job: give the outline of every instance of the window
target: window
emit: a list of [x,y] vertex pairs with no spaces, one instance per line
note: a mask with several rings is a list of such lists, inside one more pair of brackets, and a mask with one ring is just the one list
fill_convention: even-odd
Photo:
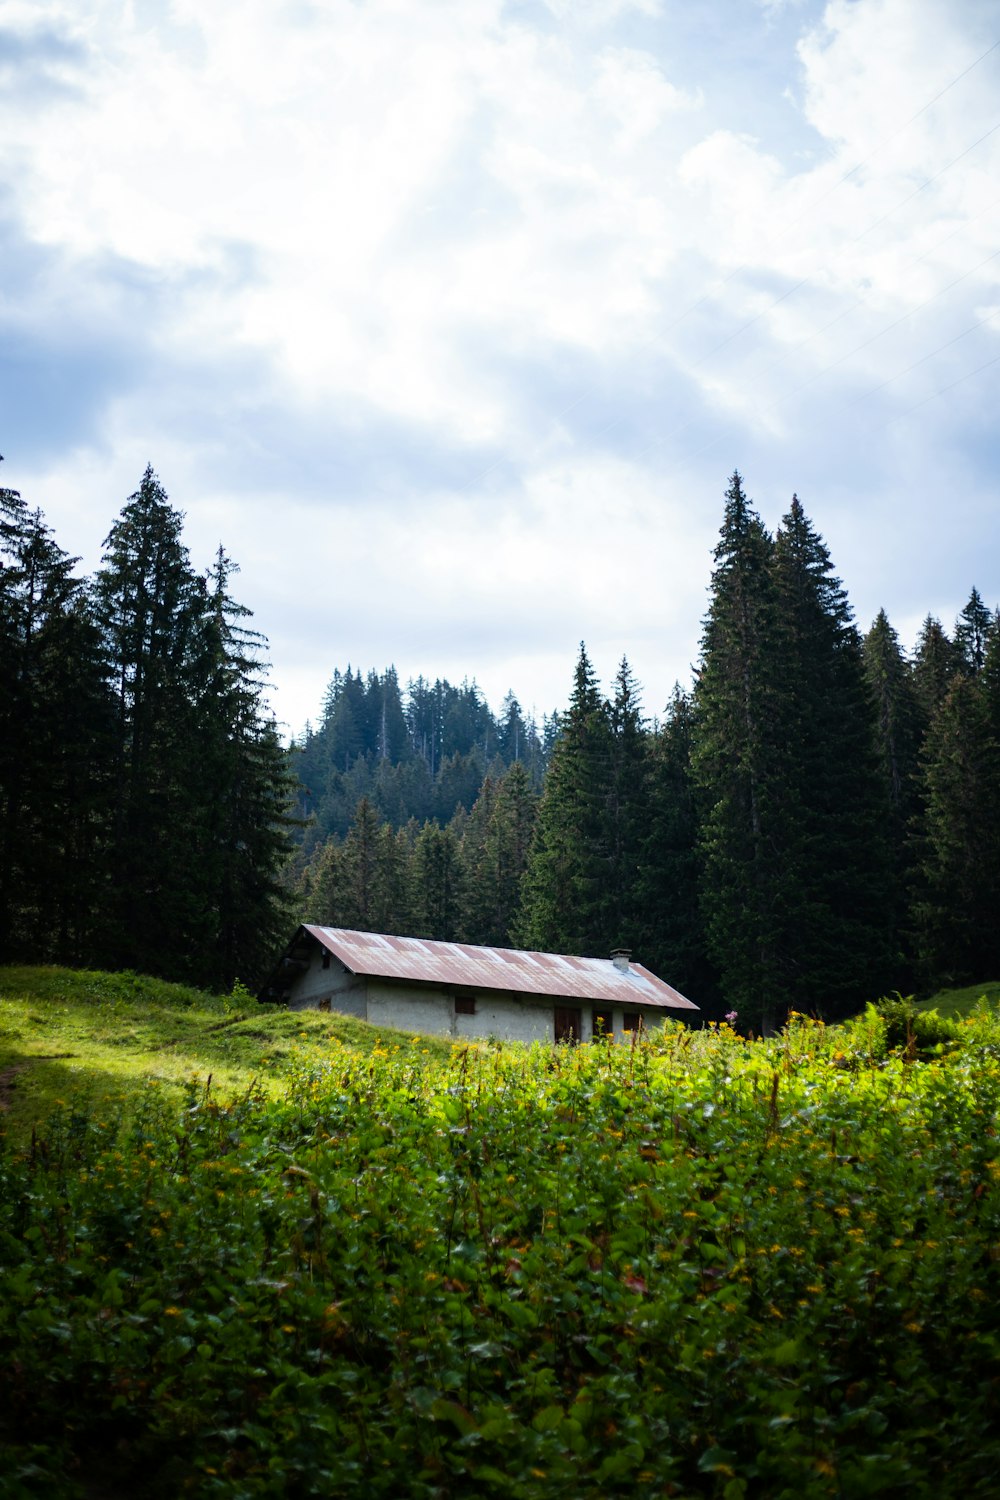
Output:
[[597,1040],[613,1038],[614,1031],[612,1011],[594,1009],[592,1016],[592,1028],[593,1040]]
[[627,1011],[623,1013],[623,1031],[628,1032],[636,1032],[642,1029],[642,1019],[639,1011]]
[[455,1014],[473,1015],[476,1014],[476,1002],[474,996],[469,996],[455,995],[454,1000]]
[[330,952],[324,949],[322,956],[322,969],[327,970],[330,968],[331,956]]

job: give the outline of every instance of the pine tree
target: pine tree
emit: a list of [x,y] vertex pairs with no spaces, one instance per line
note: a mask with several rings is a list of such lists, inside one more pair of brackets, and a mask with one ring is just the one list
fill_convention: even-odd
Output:
[[176,976],[178,956],[198,948],[202,930],[201,915],[188,895],[189,848],[186,833],[192,815],[192,776],[197,764],[189,676],[193,636],[204,604],[205,587],[192,568],[181,536],[184,516],[170,506],[160,481],[148,466],[138,491],[130,497],[105,542],[104,564],[94,581],[94,606],[104,641],[109,683],[117,705],[115,814],[111,837],[111,875],[103,946],[111,964]]
[[955,673],[960,669],[961,655],[936,618],[929,615],[924,620],[917,640],[913,666],[913,683],[921,715],[921,735],[925,732],[937,709],[943,701]]
[[769,1028],[790,1008],[838,1015],[880,993],[891,974],[890,920],[886,907],[885,803],[879,786],[871,702],[864,679],[860,642],[843,588],[833,575],[828,552],[795,497],[773,544],[747,500],[738,473],[731,483],[715,569],[697,690],[698,740],[694,763],[702,804],[703,907],[711,955],[719,967],[723,995],[744,1019]]
[[648,754],[648,801],[638,882],[639,924],[634,943],[643,963],[693,1001],[708,1015],[718,1013],[718,979],[707,957],[707,944],[699,898],[699,822],[691,767],[695,730],[692,700],[676,685],[670,700],[663,725],[651,736]]
[[75,562],[56,545],[40,511],[29,512],[15,491],[0,490],[0,955],[80,962],[91,956],[92,929],[101,894],[99,869],[106,809],[110,719],[108,698],[103,689],[98,634],[86,610],[83,582],[72,575]]
[[968,602],[960,613],[956,622],[954,634],[954,644],[965,670],[974,677],[983,669],[989,639],[993,628],[993,616],[984,603],[977,589],[973,587]]
[[910,984],[909,953],[909,902],[913,883],[915,856],[913,825],[918,809],[919,748],[921,733],[921,713],[913,676],[888,618],[882,609],[865,638],[863,647],[865,674],[875,707],[877,744],[881,766],[882,783],[888,809],[887,830],[890,864],[888,887],[893,946],[905,955],[899,972],[902,985]]
[[523,717],[520,704],[513,692],[509,691],[504,699],[498,731],[498,744],[499,752],[507,765],[527,758],[529,749],[528,742],[528,732]]
[[331,838],[315,848],[300,874],[294,888],[294,903],[299,922],[331,926],[344,925],[341,919],[343,896],[342,848],[335,838]]
[[232,598],[228,586],[238,568],[221,546],[207,579],[208,587],[195,639],[192,676],[199,771],[196,799],[198,811],[189,832],[198,854],[191,864],[187,887],[197,902],[203,938],[193,958],[200,981],[228,989],[239,976],[253,981],[287,929],[289,913],[281,872],[289,856],[291,781],[289,760],[263,702],[266,641],[260,633],[246,626],[252,612]]
[[614,696],[607,705],[610,739],[606,802],[608,863],[606,889],[607,907],[603,937],[606,952],[617,946],[635,947],[640,927],[641,900],[639,890],[641,856],[648,818],[648,741],[636,683],[626,658],[622,658],[615,681]]
[[459,841],[451,827],[443,828],[435,822],[428,822],[421,829],[415,841],[413,887],[415,935],[442,941],[456,941],[460,936],[463,906],[462,873]]
[[92,594],[116,716],[113,812],[108,832],[109,876],[101,943],[106,962],[200,983],[227,985],[237,976],[253,980],[287,920],[280,874],[288,849],[286,809],[290,794],[288,760],[263,701],[263,638],[244,624],[250,612],[232,598],[228,588],[236,567],[221,549],[207,577],[196,575],[182,540],[183,514],[172,507],[158,478],[148,467],[138,491],[130,497],[106,540],[103,564],[94,581]]
[[606,948],[607,917],[608,827],[606,808],[611,739],[607,707],[603,702],[584,646],[582,642],[571,700],[554,743],[536,824],[533,845],[522,889],[522,908],[516,924],[518,942],[525,947],[567,953],[604,955]]
[[460,848],[463,878],[463,907],[460,928],[463,941],[475,944],[484,944],[493,941],[488,936],[491,906],[491,883],[486,858],[486,842],[495,807],[497,786],[492,775],[486,775],[478,795],[462,826],[460,837]]
[[738,471],[730,483],[714,568],[695,691],[697,735],[692,765],[700,807],[701,905],[710,957],[718,969],[723,997],[745,1023],[771,1030],[792,1000],[782,945],[790,914],[798,908],[797,872],[790,869],[787,856],[799,810],[784,789],[787,742],[782,722],[781,667],[776,648],[778,607],[772,571],[774,545],[744,491]]
[[929,727],[922,752],[924,813],[921,845],[923,882],[916,908],[920,952],[928,981],[956,984],[991,978],[1000,968],[1000,807],[1000,647],[995,636],[984,658],[983,671],[974,677],[961,673],[955,676]]
[[374,894],[373,919],[374,930],[384,933],[408,935],[414,932],[414,861],[412,837],[405,827],[395,831],[388,822],[381,824],[378,837]]
[[495,785],[489,777],[468,819],[462,843],[465,891],[465,906],[462,925],[465,942],[504,947],[511,945],[511,933],[520,907],[521,887],[529,855],[537,803],[524,764],[515,760]]
[[371,931],[377,930],[375,920],[380,842],[379,838],[380,824],[374,808],[367,798],[363,798],[358,804],[352,826],[344,842],[340,862],[341,877],[340,888],[339,925],[352,929]]
[[820,1008],[828,1017],[838,1017],[877,997],[895,977],[888,854],[888,817],[877,761],[875,716],[863,666],[862,646],[844,589],[833,573],[828,551],[795,496],[777,534],[773,567],[779,612],[784,721],[791,738],[791,754],[785,756],[785,792],[792,794],[799,816],[786,857],[797,875],[797,900],[783,943],[791,1002],[797,1009]]

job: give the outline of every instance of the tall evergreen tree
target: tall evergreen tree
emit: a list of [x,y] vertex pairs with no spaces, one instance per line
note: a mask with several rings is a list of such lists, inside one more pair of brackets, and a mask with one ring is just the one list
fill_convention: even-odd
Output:
[[799,816],[788,851],[789,866],[797,867],[798,904],[784,938],[788,986],[797,1009],[818,1008],[831,1018],[841,1015],[882,994],[897,972],[893,950],[886,807],[877,764],[875,715],[864,672],[862,646],[844,589],[833,573],[828,551],[795,496],[777,534],[773,567],[779,613],[784,721],[791,736],[791,753],[785,756],[785,796],[793,795]]
[[790,914],[798,909],[797,871],[790,869],[787,855],[800,810],[783,789],[788,741],[782,721],[781,666],[776,648],[778,607],[772,571],[774,544],[746,495],[737,471],[730,482],[715,563],[695,691],[697,738],[692,767],[701,809],[702,910],[710,956],[718,969],[723,996],[747,1023],[771,1029],[792,1000],[782,945]]
[[882,782],[888,810],[887,828],[890,862],[889,892],[893,946],[904,955],[899,977],[903,984],[910,984],[909,905],[913,882],[915,857],[913,822],[918,810],[919,751],[921,732],[921,710],[911,671],[884,609],[880,611],[864,640],[864,670],[875,708],[877,745],[880,759]]
[[585,648],[582,642],[571,700],[554,745],[537,818],[532,850],[522,889],[522,909],[516,924],[517,939],[525,947],[569,953],[603,955],[606,950],[607,913],[608,831],[606,804],[611,745],[610,720]]
[[232,598],[228,586],[236,567],[221,550],[207,578],[195,574],[182,538],[183,515],[171,506],[158,477],[147,467],[139,489],[129,499],[110,532],[92,594],[115,711],[114,813],[108,832],[109,870],[102,948],[108,962],[202,983],[228,984],[237,976],[253,978],[283,924],[280,868],[287,850],[285,810],[289,787],[286,757],[262,700],[263,638],[244,624],[249,612]]
[[989,639],[993,629],[993,616],[984,603],[977,589],[973,587],[968,602],[960,613],[955,625],[954,643],[964,669],[971,675],[977,675],[983,668]]
[[648,799],[638,884],[640,920],[634,943],[643,963],[700,1006],[707,1015],[718,1014],[718,979],[708,959],[707,944],[699,898],[699,819],[691,768],[695,731],[692,699],[676,685],[670,700],[663,725],[651,736],[649,748]]
[[641,918],[640,864],[648,818],[648,741],[636,683],[627,659],[623,656],[614,684],[614,695],[607,705],[610,738],[606,801],[608,868],[606,884],[607,905],[604,932],[606,950],[618,946],[633,948],[637,943]]
[[465,909],[462,926],[466,941],[493,946],[510,947],[512,930],[520,907],[521,887],[529,856],[537,803],[524,763],[514,760],[495,786],[489,777],[467,823],[463,841],[463,860],[465,868]]
[[769,1028],[791,1007],[837,1015],[880,993],[891,974],[890,924],[883,897],[887,881],[884,812],[875,759],[873,714],[863,674],[860,641],[826,549],[795,497],[773,544],[747,500],[738,473],[731,483],[716,561],[697,692],[700,737],[694,763],[703,801],[703,902],[711,954],[719,966],[723,993],[745,1018]]
[[958,984],[993,978],[1000,968],[1000,810],[1000,642],[994,637],[984,658],[984,671],[974,677],[960,673],[954,678],[929,727],[923,749],[922,885],[916,909],[920,951],[928,981]]
[[413,888],[415,935],[442,941],[455,941],[460,937],[463,905],[462,870],[459,841],[451,827],[443,828],[435,822],[427,822],[415,840]]
[[75,562],[56,545],[40,511],[30,512],[15,491],[0,490],[0,955],[80,962],[92,955],[92,931],[101,895],[100,866],[106,808],[110,720],[102,678],[98,636],[85,608],[84,583],[72,575]]
[[913,665],[913,683],[921,715],[921,734],[925,732],[937,709],[943,701],[951,681],[961,664],[961,655],[937,619],[929,615],[925,619],[918,636]]
[[348,928],[367,931],[376,930],[375,914],[377,905],[378,868],[380,849],[380,825],[375,810],[365,797],[358,805],[353,824],[344,842],[340,864],[341,871],[339,917],[338,924]]
[[94,582],[94,605],[105,643],[109,682],[116,700],[117,728],[115,815],[111,838],[112,865],[104,946],[113,963],[165,974],[176,972],[177,956],[199,949],[201,917],[189,896],[187,828],[191,819],[195,736],[189,677],[193,636],[204,605],[205,589],[192,568],[182,536],[183,515],[171,507],[159,479],[148,466],[139,489],[129,499],[105,542],[104,564]]
[[513,692],[508,692],[503,702],[498,730],[498,744],[499,752],[507,765],[527,758],[529,753],[528,732],[518,700]]
[[195,797],[197,812],[188,834],[197,842],[197,859],[190,864],[189,889],[196,901],[203,935],[196,958],[199,980],[228,988],[237,977],[254,978],[261,970],[288,925],[287,899],[280,875],[289,853],[291,782],[289,759],[263,701],[265,637],[245,624],[252,612],[233,598],[228,587],[238,568],[220,546],[212,569],[197,631],[191,675],[199,773]]

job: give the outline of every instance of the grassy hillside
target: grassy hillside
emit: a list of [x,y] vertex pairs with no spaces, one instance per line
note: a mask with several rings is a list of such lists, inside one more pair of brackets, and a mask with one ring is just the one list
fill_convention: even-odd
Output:
[[[5,974],[3,1069],[28,1062],[14,1092],[18,1127],[0,1140],[0,1498],[61,1500],[292,1497],[385,1500],[833,1500],[992,1496],[1000,1460],[1000,1304],[995,1294],[1000,1221],[1000,1020],[982,1009],[922,1049],[889,1047],[886,1023],[871,1011],[841,1029],[799,1018],[778,1038],[747,1043],[724,1026],[693,1032],[675,1023],[637,1046],[439,1048],[321,1017],[228,1013],[225,1002],[127,977]],[[60,1080],[65,1092],[33,1133],[24,1126]],[[210,1069],[234,1091],[207,1088]]]
[[449,1055],[448,1043],[372,1027],[346,1017],[309,1012],[291,1012],[260,1006],[249,994],[221,997],[142,976],[52,968],[0,967],[0,1109],[6,1109],[8,1134],[19,1137],[47,1116],[59,1100],[87,1109],[110,1095],[136,1099],[158,1090],[177,1102],[189,1081],[212,1078],[215,1091],[228,1096],[258,1085],[268,1096],[280,1093],[299,1070],[335,1057],[340,1049],[367,1055],[375,1046],[415,1054],[428,1061]]
[[928,999],[918,1004],[918,1009],[926,1010],[935,1009],[942,1016],[962,1018],[971,1014],[983,998],[995,1009],[1000,1007],[1000,981],[988,983],[981,983],[960,988],[946,989],[940,990]]

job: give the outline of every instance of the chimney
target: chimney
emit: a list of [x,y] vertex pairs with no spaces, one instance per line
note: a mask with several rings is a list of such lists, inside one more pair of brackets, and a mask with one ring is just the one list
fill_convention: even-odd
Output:
[[615,968],[621,972],[625,973],[629,973],[629,962],[631,955],[631,949],[620,947],[612,950],[611,955],[611,961]]

